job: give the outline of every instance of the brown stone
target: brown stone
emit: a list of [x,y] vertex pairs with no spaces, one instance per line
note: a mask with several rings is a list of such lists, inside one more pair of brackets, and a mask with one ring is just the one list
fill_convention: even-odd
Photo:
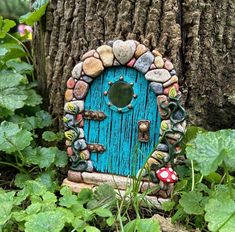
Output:
[[85,74],[91,77],[96,77],[101,74],[104,69],[103,65],[101,61],[101,60],[98,59],[93,57],[90,57],[86,59],[83,63],[83,70]]
[[88,91],[89,87],[89,86],[86,82],[79,80],[76,84],[74,90],[74,96],[77,98],[75,99],[81,100],[79,99],[84,99]]
[[167,87],[173,84],[173,83],[177,83],[178,82],[178,78],[175,74],[175,76],[173,76],[166,82],[162,84],[164,85],[162,86]]
[[166,95],[169,95],[169,92],[172,87],[174,87],[176,90],[177,93],[179,91],[179,87],[178,83],[174,83],[174,84],[169,86],[163,89],[165,90],[162,92]]
[[135,53],[135,57],[137,58],[144,54],[144,53],[148,51],[148,48],[144,47],[146,46],[142,44],[139,44],[136,49]]
[[71,101],[73,98],[73,89],[67,89],[65,93],[65,100],[67,101]]
[[67,81],[67,88],[74,88],[76,82],[75,82],[74,78],[70,77]]
[[101,61],[102,60],[104,67],[108,67],[112,66],[114,58],[114,56],[113,52],[112,47],[111,47],[107,45],[103,45],[97,48],[97,52],[99,53],[100,57]]
[[166,60],[164,64],[164,68],[165,68],[170,71],[174,68],[173,64],[168,60]]
[[162,57],[161,53],[156,49],[155,48],[152,52],[152,53],[154,56],[158,56]]
[[87,52],[83,55],[81,59],[82,61],[90,57],[94,56],[94,53],[97,51],[93,49],[94,50],[91,50]]

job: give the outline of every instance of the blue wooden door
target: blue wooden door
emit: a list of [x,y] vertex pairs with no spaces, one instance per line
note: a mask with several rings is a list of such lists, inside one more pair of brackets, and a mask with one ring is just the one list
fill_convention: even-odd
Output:
[[[95,168],[99,172],[117,174],[126,176],[129,175],[135,175],[138,170],[142,167],[150,153],[158,142],[160,122],[160,117],[157,109],[156,96],[151,90],[148,83],[143,74],[131,68],[120,66],[122,67],[114,67],[106,69],[101,76],[96,78],[91,85],[91,87],[85,101],[85,110],[103,111],[108,117],[102,121],[97,121],[85,120],[84,129],[87,143],[98,143],[103,145],[106,150],[102,153],[91,153],[91,159]],[[124,81],[132,84],[134,93],[137,97],[132,102],[133,108],[124,112],[118,112],[108,105],[109,100],[106,92],[109,90],[111,83],[115,83],[120,80],[121,77]],[[138,141],[138,120],[150,120],[150,139],[147,143]]]

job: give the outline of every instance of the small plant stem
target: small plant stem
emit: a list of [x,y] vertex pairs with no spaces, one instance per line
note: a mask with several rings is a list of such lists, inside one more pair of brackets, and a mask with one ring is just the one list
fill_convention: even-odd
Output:
[[194,164],[192,159],[191,161],[192,175],[192,184],[191,191],[194,191],[195,184],[195,180],[194,169]]
[[225,172],[221,179],[219,183],[219,184],[223,184],[222,183],[224,180],[226,176],[226,174]]
[[230,195],[233,200],[233,191],[232,184],[228,170],[226,165],[223,161],[224,172],[225,170],[226,175],[227,179],[226,177],[228,183],[230,194]]
[[18,166],[11,163],[7,162],[0,161],[0,165],[3,164],[1,165],[5,165],[13,167],[16,169],[17,169],[21,172],[26,173],[28,172],[24,169],[25,168],[19,167]]
[[201,183],[203,179],[204,176],[202,175],[198,183]]
[[124,229],[121,217],[121,213],[120,208],[118,204],[117,202],[117,204],[118,213],[117,217],[119,221],[120,225],[120,228],[122,232],[124,232]]

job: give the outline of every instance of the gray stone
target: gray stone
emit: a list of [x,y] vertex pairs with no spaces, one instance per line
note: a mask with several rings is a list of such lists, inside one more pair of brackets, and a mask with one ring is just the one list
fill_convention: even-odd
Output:
[[80,78],[82,72],[83,62],[78,63],[73,69],[72,72],[72,77],[76,78],[76,79]]
[[73,145],[74,145],[74,149],[78,151],[81,150],[83,150],[87,148],[87,145],[85,139],[79,139],[75,141]]
[[145,53],[138,58],[133,67],[144,74],[146,73],[153,62],[154,58],[153,54],[151,52],[147,52]]
[[68,113],[74,114],[80,112],[82,112],[84,109],[84,101],[80,100],[76,101],[67,102],[64,106],[64,110]]
[[87,167],[86,171],[89,172],[93,172],[94,169],[93,164],[91,160],[88,160],[87,163]]
[[176,70],[174,69],[170,71],[171,76],[177,75],[176,74]]
[[179,120],[185,119],[184,118],[184,114],[182,110],[179,110],[175,112],[173,116],[173,119],[178,121]]
[[136,45],[134,41],[132,40],[123,41],[121,40],[116,40],[113,44],[113,51],[114,55],[119,62],[123,65],[127,63],[131,60],[134,55],[136,47]]
[[162,143],[159,143],[156,149],[156,150],[166,152],[170,151],[169,150],[169,149],[167,145]]
[[170,73],[165,69],[154,69],[156,70],[152,70],[148,71],[145,75],[145,78],[150,81],[160,82],[163,83],[169,80],[171,77]]
[[163,92],[163,85],[161,83],[155,82],[151,82],[150,85],[151,88],[156,95],[161,95]]
[[91,83],[94,79],[88,76],[84,75],[83,77],[82,75],[82,80],[83,80],[87,83],[89,83],[87,84]]

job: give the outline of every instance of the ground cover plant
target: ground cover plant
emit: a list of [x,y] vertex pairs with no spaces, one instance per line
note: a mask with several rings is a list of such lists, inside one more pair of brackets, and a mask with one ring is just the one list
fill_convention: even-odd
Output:
[[[176,161],[175,169],[179,176],[179,181],[175,186],[170,201],[163,203],[161,210],[153,208],[145,198],[146,192],[138,196],[138,178],[133,178],[132,185],[128,187],[123,197],[111,187],[107,185],[102,185],[93,192],[88,189],[84,189],[78,194],[72,193],[69,188],[60,186],[63,175],[59,169],[66,167],[68,161],[66,153],[57,143],[63,139],[63,133],[50,131],[50,127],[53,123],[52,117],[41,108],[42,98],[36,91],[36,78],[34,74],[33,55],[32,51],[26,46],[28,35],[21,36],[17,33],[9,31],[17,25],[14,21],[0,17],[0,147],[0,231],[52,232],[63,231],[86,231],[90,232],[103,231],[122,231],[129,232],[160,231],[160,222],[150,217],[157,213],[165,217],[170,217],[173,223],[181,223],[189,231],[199,230],[204,231],[233,232],[235,223],[235,131],[230,129],[213,132],[209,132],[197,127],[189,127],[183,142],[183,152]],[[22,17],[21,22],[32,26],[45,12],[47,1],[36,1],[32,7],[33,11]]]

